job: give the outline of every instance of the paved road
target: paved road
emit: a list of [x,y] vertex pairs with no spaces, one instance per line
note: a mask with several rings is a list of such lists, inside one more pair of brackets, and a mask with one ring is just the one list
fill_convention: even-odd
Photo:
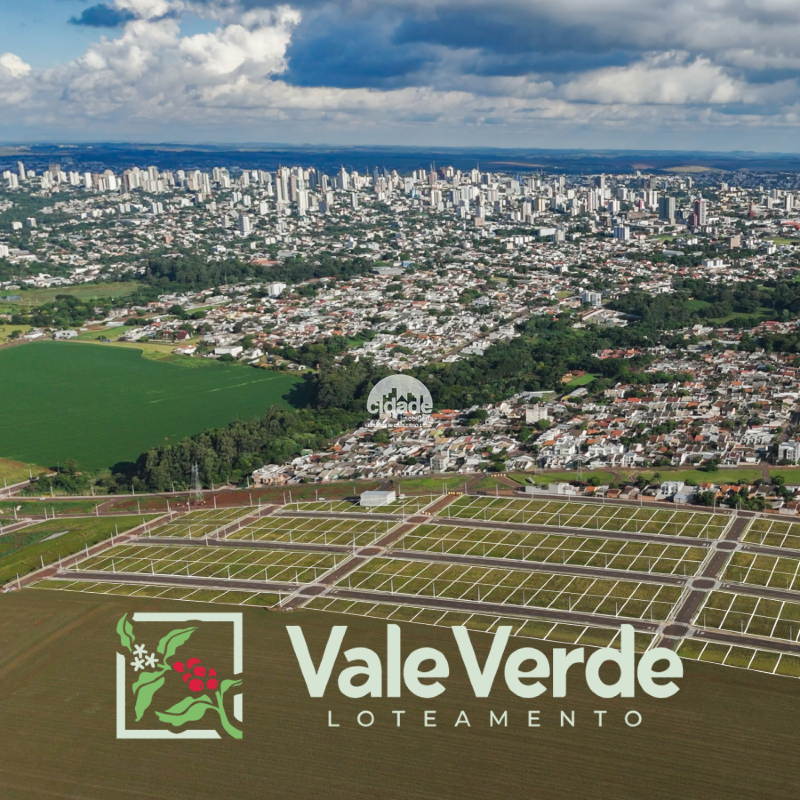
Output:
[[[359,555],[362,564],[369,558],[377,556],[459,565],[482,566],[524,571],[553,573],[605,579],[634,581],[676,586],[685,586],[692,579],[692,575],[679,575],[547,562],[445,553],[439,553],[435,551],[386,549],[386,537],[372,544],[360,546],[354,550],[351,545],[331,545],[312,543],[296,543],[269,541],[198,539],[153,538],[140,537],[133,543],[146,546],[152,544],[179,546],[189,543],[199,546],[209,546],[264,550],[271,550],[350,555]],[[403,531],[392,532],[398,539],[405,535]],[[331,585],[330,575],[319,581]]]
[[[480,613],[595,626],[613,627],[626,623],[641,631],[657,632],[659,622],[613,616],[604,617],[578,612],[472,601],[341,588],[328,588],[318,585],[300,586],[296,584],[281,582],[210,578],[190,576],[119,573],[112,575],[104,571],[66,570],[59,574],[60,579],[144,584],[149,585],[223,590],[244,589],[281,593],[296,592],[306,601],[322,594],[337,599],[361,600],[371,602],[386,602],[398,605],[432,608],[470,613]],[[294,608],[289,602],[283,604],[284,609]]]
[[[682,603],[678,605],[671,619],[679,626],[686,626],[691,622],[705,598],[707,591],[713,588],[722,569],[750,521],[749,517],[737,516],[733,521],[722,542],[730,543],[730,547],[721,547],[719,541],[715,543],[715,550],[700,573],[701,578],[708,579],[707,589],[694,589],[688,592]],[[676,644],[666,639],[665,645]]]
[[[493,529],[544,533],[592,538],[600,538],[661,544],[675,544],[681,546],[690,546],[711,547],[716,540],[712,539],[632,532],[623,532],[589,528],[567,528],[557,525],[549,526],[540,524],[508,522],[493,522],[486,520],[439,516],[431,516],[428,511],[413,515],[420,520],[419,524],[434,524],[483,529]],[[403,515],[373,514],[366,514],[350,512],[321,512],[317,511],[295,512],[279,511],[274,512],[275,517],[288,516],[297,516],[323,519],[327,518],[384,521],[388,520],[399,521],[403,519]]]

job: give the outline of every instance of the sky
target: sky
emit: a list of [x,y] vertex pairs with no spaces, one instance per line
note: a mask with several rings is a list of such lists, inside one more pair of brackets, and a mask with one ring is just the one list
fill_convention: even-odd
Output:
[[80,142],[84,141],[430,145],[608,149],[746,150],[796,153],[800,148],[800,2],[793,0],[298,0],[288,3],[251,0],[0,0],[0,141]]

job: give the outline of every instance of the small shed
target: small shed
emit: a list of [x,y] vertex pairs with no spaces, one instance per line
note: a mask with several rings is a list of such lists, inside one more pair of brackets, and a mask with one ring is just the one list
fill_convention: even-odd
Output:
[[385,506],[394,503],[396,499],[396,493],[392,490],[375,490],[362,492],[360,496],[360,506],[369,507]]

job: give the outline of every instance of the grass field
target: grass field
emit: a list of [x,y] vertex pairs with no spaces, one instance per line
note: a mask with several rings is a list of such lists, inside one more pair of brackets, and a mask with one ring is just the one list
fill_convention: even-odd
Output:
[[[547,620],[535,620],[491,615],[479,613],[472,614],[381,602],[377,603],[344,600],[327,597],[317,597],[308,604],[308,608],[375,618],[395,622],[410,622],[445,627],[464,626],[473,631],[491,631],[502,625],[512,626],[514,636],[573,645],[593,647],[619,647],[619,629],[557,623]],[[653,638],[652,634],[644,632],[635,632],[636,651],[645,651]]]
[[132,583],[128,581],[115,583],[112,574],[107,582],[60,579],[44,579],[35,583],[35,589],[75,592],[126,597],[142,597],[165,600],[183,600],[191,602],[218,603],[228,605],[250,605],[262,607],[272,607],[278,604],[285,594],[269,592],[233,590],[199,589],[187,587],[173,587]]
[[208,427],[224,425],[237,417],[247,419],[260,414],[272,403],[288,404],[287,398],[299,379],[275,372],[208,362],[192,370],[143,358],[138,351],[87,344],[46,342],[0,350],[0,371],[5,379],[0,417],[3,457],[50,466],[73,457],[84,470],[108,467],[118,461],[134,460],[146,448],[174,442]]
[[414,495],[403,498],[399,498],[393,503],[381,506],[367,507],[345,500],[311,500],[288,503],[283,507],[286,512],[306,512],[353,513],[404,514],[409,515],[423,510],[434,502],[440,499],[440,495]]
[[0,524],[7,524],[17,518],[31,517],[45,515],[56,517],[73,514],[92,514],[100,501],[96,499],[90,500],[66,500],[49,502],[50,498],[42,500],[36,500],[26,499],[18,496],[10,500],[0,500]]
[[739,552],[734,553],[724,572],[722,579],[726,581],[791,590],[800,590],[800,559],[788,558]]
[[711,628],[795,642],[800,641],[800,602],[788,602],[735,594],[724,591],[714,591],[709,593],[703,606],[697,613],[694,624],[706,628]]
[[18,331],[23,334],[28,332],[32,326],[24,325],[0,324],[0,344],[4,344],[10,341],[10,336],[13,331]]
[[594,381],[596,377],[594,374],[587,373],[574,379],[567,383],[564,388],[569,391],[573,390],[582,386],[586,386]]
[[[401,623],[404,654],[422,646],[441,649],[451,666],[445,692],[433,701],[415,697],[347,699],[340,694],[334,682],[348,662],[340,651],[325,698],[310,699],[286,632],[286,625],[301,625],[316,666],[334,625],[348,625],[344,647],[367,646],[382,654],[386,644],[385,620],[310,611],[282,614],[241,607],[244,618],[244,739],[213,742],[118,741],[115,735],[115,627],[122,614],[141,611],[227,610],[217,606],[135,597],[30,590],[0,596],[0,676],[4,691],[0,730],[3,743],[2,793],[11,800],[69,797],[90,800],[207,800],[293,798],[432,800],[528,798],[559,800],[576,797],[594,800],[786,800],[794,795],[800,772],[794,753],[800,732],[800,681],[686,660],[678,694],[667,700],[651,699],[637,690],[635,699],[600,700],[587,689],[581,666],[571,668],[568,698],[554,699],[550,691],[533,701],[517,698],[506,689],[501,670],[489,699],[475,698],[450,632],[439,627]],[[228,638],[210,635],[198,640],[203,658],[225,664],[231,653]],[[492,639],[488,634],[473,632],[478,664],[484,664]],[[489,712],[508,710],[508,727],[489,727]],[[364,708],[375,712],[375,725],[359,728],[354,717]],[[622,716],[634,707],[644,718],[638,729],[625,726]],[[527,711],[533,707],[541,712],[541,728],[527,727]],[[575,711],[576,727],[559,725],[559,711]],[[435,708],[437,728],[423,727],[423,711]],[[524,633],[509,644],[509,649],[532,645]],[[471,727],[453,725],[461,709],[467,712]],[[534,645],[552,659],[553,642],[539,642]],[[608,709],[603,727],[598,729],[595,709]],[[399,728],[392,709],[406,710]],[[341,727],[327,728],[327,710]]]
[[36,465],[0,458],[0,486],[9,485],[26,480],[31,475],[36,476],[44,469]]
[[800,677],[800,658],[789,654],[748,647],[733,646],[688,639],[683,641],[678,650],[679,655],[684,659],[690,659],[763,672],[791,677]]
[[471,519],[496,522],[549,525],[560,527],[668,535],[701,538],[718,538],[729,522],[727,517],[703,512],[683,511],[667,507],[663,509],[643,507],[615,505],[611,503],[584,503],[577,501],[510,499],[485,497],[459,496],[441,513],[450,518]]
[[640,619],[664,620],[681,594],[681,588],[631,581],[622,581],[507,569],[391,559],[374,558],[347,578],[347,588],[497,603],[515,606],[555,609]]
[[148,575],[170,575],[212,578],[229,578],[239,580],[276,581],[291,583],[307,583],[331,569],[337,562],[336,555],[299,552],[269,551],[220,547],[127,544],[116,546],[99,555],[80,561],[80,571],[108,571],[110,579],[113,573],[127,573]]
[[206,536],[256,511],[257,508],[245,506],[235,506],[216,509],[202,509],[189,512],[150,530],[150,535],[154,537],[199,538]]
[[437,525],[420,525],[404,536],[396,546],[403,549],[530,561],[534,562],[568,564],[614,569],[647,571],[668,574],[693,574],[708,552],[706,548],[587,538],[576,536]]
[[107,283],[83,284],[72,286],[49,288],[37,288],[16,290],[12,293],[21,297],[20,301],[6,301],[10,305],[18,307],[36,306],[52,302],[57,295],[70,295],[81,300],[90,300],[108,297],[113,298],[121,297],[131,294],[142,284],[134,282],[111,282]]
[[745,534],[743,541],[750,543],[756,543],[781,548],[800,549],[800,522],[793,522],[781,519],[758,518],[753,521]]
[[144,517],[136,517],[56,519],[40,523],[0,536],[0,585],[28,573],[79,551],[83,548],[108,538],[117,532],[122,533],[142,523]]
[[359,547],[373,543],[376,539],[384,536],[396,525],[396,521],[387,521],[319,518],[281,516],[266,517],[250,523],[227,535],[225,539],[234,540],[277,541],[295,543],[332,544]]

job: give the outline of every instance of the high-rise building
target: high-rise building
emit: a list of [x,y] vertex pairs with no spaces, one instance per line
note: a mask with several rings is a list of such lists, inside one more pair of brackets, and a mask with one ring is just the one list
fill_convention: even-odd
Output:
[[17,165],[19,178],[21,180],[26,180],[26,170],[22,161],[18,161]]
[[674,225],[676,213],[676,201],[674,197],[668,196],[664,196],[659,199],[659,218]]
[[697,226],[703,226],[707,224],[707,217],[706,202],[703,198],[699,198],[694,203],[694,211]]
[[252,227],[250,217],[246,214],[239,214],[238,219],[238,228],[239,232],[242,236],[246,236],[250,234],[252,230]]

